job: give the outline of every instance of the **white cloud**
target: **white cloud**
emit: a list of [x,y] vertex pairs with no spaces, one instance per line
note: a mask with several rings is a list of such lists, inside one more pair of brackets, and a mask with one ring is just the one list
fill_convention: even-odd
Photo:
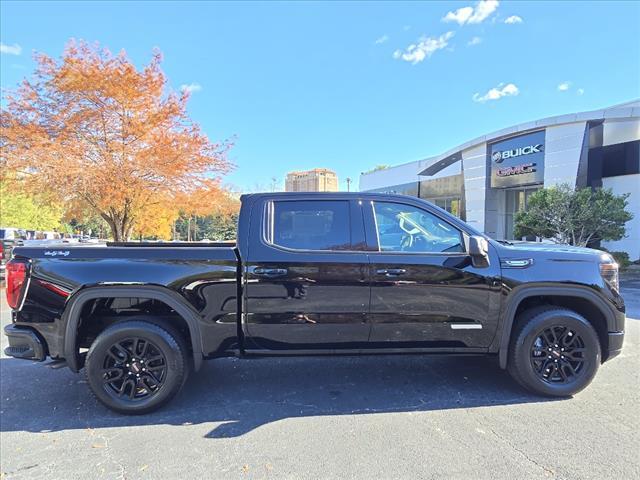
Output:
[[22,52],[22,47],[19,45],[14,43],[13,45],[7,45],[3,43],[0,43],[0,53],[4,54],[15,55],[20,55]]
[[389,39],[388,35],[385,34],[375,40],[374,44],[379,45],[384,43],[388,41]]
[[578,96],[579,95],[580,96],[584,94],[584,89],[582,88],[578,88],[576,92]]
[[474,46],[479,44],[482,43],[482,38],[477,36],[475,37],[474,37],[466,44],[469,46]]
[[442,21],[447,22],[456,22],[461,25],[465,24],[469,19],[472,15],[474,11],[474,7],[463,7],[454,11],[450,11],[443,17]]
[[494,0],[480,0],[474,7],[468,6],[460,8],[454,11],[449,11],[441,20],[445,22],[455,22],[460,25],[469,24],[477,24],[481,23],[497,10],[500,1]]
[[557,90],[560,91],[567,91],[569,90],[571,86],[571,82],[570,81],[566,81],[561,83],[557,86]]
[[184,92],[191,93],[197,92],[202,90],[202,86],[200,84],[196,83],[191,83],[189,84],[185,84],[181,85],[180,90]]
[[523,23],[523,19],[519,16],[517,15],[513,15],[508,17],[504,20],[505,25],[506,24],[518,24]]
[[396,59],[401,59],[405,61],[410,62],[415,65],[430,57],[434,53],[439,50],[446,48],[448,45],[448,41],[454,36],[454,32],[450,31],[438,37],[430,37],[422,36],[417,44],[412,44],[408,46],[404,52],[401,50],[396,50],[392,56]]
[[519,93],[519,89],[515,84],[511,83],[505,85],[504,83],[500,83],[498,86],[491,89],[485,94],[481,96],[479,93],[475,93],[472,98],[474,102],[484,103],[491,100],[498,100],[503,97],[512,96],[517,96]]

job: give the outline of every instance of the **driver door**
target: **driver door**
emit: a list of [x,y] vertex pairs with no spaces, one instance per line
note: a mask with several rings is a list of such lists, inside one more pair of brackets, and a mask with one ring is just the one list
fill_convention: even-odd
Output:
[[491,314],[490,298],[496,266],[488,268],[474,268],[465,250],[464,234],[446,220],[436,208],[431,211],[424,207],[398,201],[372,201],[365,210],[368,225],[367,240],[369,247],[371,290],[370,310],[368,318],[372,325],[370,348],[464,349],[488,347],[495,332],[496,315]]

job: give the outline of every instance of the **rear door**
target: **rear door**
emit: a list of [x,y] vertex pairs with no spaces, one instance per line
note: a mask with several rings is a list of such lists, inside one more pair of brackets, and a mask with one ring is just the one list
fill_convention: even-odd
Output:
[[248,349],[306,350],[357,349],[366,344],[370,331],[366,318],[369,305],[368,261],[365,249],[361,202],[338,196],[289,196],[283,195],[257,204],[252,209],[248,253],[243,265],[245,284],[243,328],[247,337]]
[[450,350],[488,347],[495,333],[499,309],[499,266],[496,261],[486,268],[475,268],[466,252],[464,233],[457,227],[448,222],[445,215],[421,202],[403,202],[396,199],[387,201],[371,201],[366,203],[365,214],[368,240],[373,251],[369,252],[371,283],[371,308],[369,318],[372,325],[370,348],[414,348]]

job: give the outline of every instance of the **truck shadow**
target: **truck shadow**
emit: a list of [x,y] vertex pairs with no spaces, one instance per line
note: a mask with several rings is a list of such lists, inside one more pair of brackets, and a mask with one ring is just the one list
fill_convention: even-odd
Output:
[[122,416],[107,410],[94,399],[83,376],[71,373],[68,369],[54,370],[39,364],[4,358],[0,360],[0,431],[52,432],[56,431],[154,425],[183,425],[212,424],[213,429],[204,436],[212,439],[238,437],[267,424],[292,418],[413,412],[484,407],[550,401],[527,393],[514,383],[505,371],[500,370],[495,359],[484,357],[447,357],[405,355],[391,356],[280,358],[243,360],[223,359],[205,363],[201,371],[192,375],[180,395],[161,410],[145,416]]

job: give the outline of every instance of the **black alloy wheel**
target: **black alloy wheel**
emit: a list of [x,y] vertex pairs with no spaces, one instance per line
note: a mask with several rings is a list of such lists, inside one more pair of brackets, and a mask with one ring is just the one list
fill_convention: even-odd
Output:
[[564,308],[549,305],[535,308],[525,312],[517,318],[511,336],[507,366],[508,371],[516,381],[530,391],[541,395],[563,397],[574,395],[586,387],[593,379],[601,362],[601,347],[598,335],[592,324],[577,312]]
[[132,319],[119,322],[110,326],[100,333],[91,346],[87,355],[85,366],[86,375],[90,388],[99,401],[112,410],[126,414],[144,414],[155,410],[167,402],[177,394],[187,378],[190,360],[184,338],[170,325],[141,320]]
[[535,340],[531,350],[531,361],[534,369],[541,379],[550,383],[567,383],[573,381],[580,373],[584,364],[585,345],[583,340],[578,334],[566,326],[556,325],[545,329]]
[[157,394],[163,386],[166,377],[167,361],[161,350],[150,341],[139,337],[132,337],[117,342],[107,349],[104,359],[103,370],[104,387],[109,394],[132,401],[138,401]]

